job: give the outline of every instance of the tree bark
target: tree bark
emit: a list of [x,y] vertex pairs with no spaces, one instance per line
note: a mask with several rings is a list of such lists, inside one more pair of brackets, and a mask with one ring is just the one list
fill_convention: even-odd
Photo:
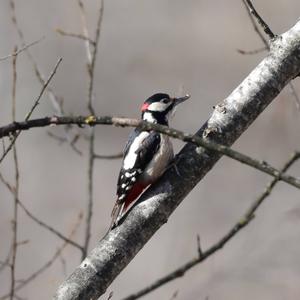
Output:
[[[130,212],[121,225],[106,234],[104,238],[98,242],[96,246],[82,263],[60,286],[53,299],[65,300],[70,299],[96,299],[105,292],[107,288],[118,275],[123,270],[157,230],[167,221],[170,215],[193,188],[207,173],[222,156],[215,152],[206,150],[191,144],[186,144],[178,155],[175,162],[176,166],[171,166],[160,179],[143,194],[138,204]],[[300,75],[300,20],[293,28],[272,40],[269,54],[228,97],[216,106],[211,116],[196,134],[200,136],[214,142],[229,146],[239,137],[266,107],[279,93],[289,81]]]

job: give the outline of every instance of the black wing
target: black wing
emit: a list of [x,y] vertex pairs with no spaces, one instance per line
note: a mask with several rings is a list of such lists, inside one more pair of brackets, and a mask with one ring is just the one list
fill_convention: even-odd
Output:
[[135,129],[129,138],[124,150],[124,158],[129,155],[132,155],[133,159],[135,160],[133,165],[130,169],[125,169],[123,165],[120,171],[117,187],[117,193],[119,201],[125,200],[126,196],[130,191],[135,182],[137,182],[139,176],[150,162],[155,154],[158,150],[160,145],[161,138],[159,133],[152,131],[147,135],[141,143],[140,147],[133,152],[135,153],[130,153],[131,149],[130,148],[136,136],[142,132],[138,129]]
[[123,159],[124,159],[132,143],[136,136],[140,134],[141,132],[142,131],[138,128],[135,128],[135,129],[131,131],[128,137],[127,141],[123,150]]

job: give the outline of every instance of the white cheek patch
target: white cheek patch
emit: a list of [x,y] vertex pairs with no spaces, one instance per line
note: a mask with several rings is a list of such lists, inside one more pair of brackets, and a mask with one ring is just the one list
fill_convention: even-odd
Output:
[[149,105],[148,110],[153,111],[157,111],[161,112],[167,109],[167,108],[170,104],[171,103],[167,104],[159,102],[155,103],[153,103]]

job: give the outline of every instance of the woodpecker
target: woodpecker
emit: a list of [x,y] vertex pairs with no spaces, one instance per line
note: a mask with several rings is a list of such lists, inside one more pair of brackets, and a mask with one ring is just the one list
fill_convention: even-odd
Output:
[[[129,208],[134,204],[144,190],[161,176],[174,156],[172,143],[168,136],[152,131],[142,131],[136,127],[130,134],[124,149],[122,166],[119,174],[117,186],[117,200],[111,214],[112,218],[111,228],[116,227]],[[174,113],[177,105],[187,100],[191,96],[187,95],[179,98],[171,98],[168,94],[162,93],[158,93],[153,95],[144,102],[141,108],[141,116],[142,120],[168,126],[169,120]]]

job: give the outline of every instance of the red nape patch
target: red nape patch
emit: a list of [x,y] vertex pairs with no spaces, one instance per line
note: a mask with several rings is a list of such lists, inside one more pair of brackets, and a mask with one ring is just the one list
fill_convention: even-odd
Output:
[[132,188],[126,198],[124,202],[125,202],[124,208],[125,212],[130,205],[132,203],[140,196],[143,191],[147,186],[147,185],[136,183]]
[[146,111],[149,106],[149,103],[144,103],[141,108],[142,113],[143,112]]

